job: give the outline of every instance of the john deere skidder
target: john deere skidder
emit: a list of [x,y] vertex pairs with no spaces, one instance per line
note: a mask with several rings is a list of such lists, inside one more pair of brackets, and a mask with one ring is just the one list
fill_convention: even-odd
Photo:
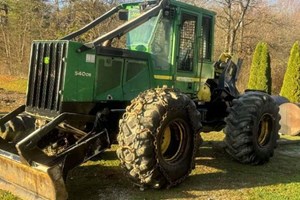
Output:
[[[43,199],[67,199],[65,181],[68,171],[104,151],[117,139],[119,146],[117,153],[122,167],[133,182],[141,187],[161,188],[174,186],[182,182],[193,169],[195,156],[201,139],[198,133],[224,129],[225,135],[226,151],[234,158],[242,163],[263,164],[272,156],[278,135],[279,123],[278,107],[268,94],[257,91],[248,91],[240,95],[235,87],[235,83],[241,62],[234,63],[229,55],[223,54],[217,62],[212,61],[214,32],[214,13],[210,11],[173,0],[159,0],[140,3],[130,3],[117,6],[81,29],[56,41],[33,41],[29,70],[29,78],[26,104],[6,115],[0,119],[1,134],[0,147],[0,169],[1,187],[25,198],[36,197]],[[121,26],[88,43],[78,43],[74,39],[118,12],[121,20],[127,20]],[[126,38],[125,48],[117,48],[112,45],[122,36]]]

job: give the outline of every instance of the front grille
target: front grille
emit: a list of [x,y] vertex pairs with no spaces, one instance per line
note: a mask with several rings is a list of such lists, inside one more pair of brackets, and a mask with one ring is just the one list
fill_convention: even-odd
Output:
[[62,88],[62,80],[63,80],[65,64],[64,59],[66,56],[66,49],[67,43],[62,41],[57,42],[35,42],[32,44],[32,48],[30,65],[30,69],[27,99],[26,106],[34,110],[44,110],[59,111],[61,98],[60,92]]

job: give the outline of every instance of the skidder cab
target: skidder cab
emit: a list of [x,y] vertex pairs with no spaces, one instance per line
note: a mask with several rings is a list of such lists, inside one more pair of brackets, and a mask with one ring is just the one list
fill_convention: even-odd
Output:
[[[27,199],[31,197],[45,199],[68,199],[65,184],[68,171],[102,152],[117,140],[119,145],[117,152],[122,167],[133,182],[141,187],[161,188],[174,186],[182,182],[189,174],[195,165],[194,161],[200,140],[199,131],[225,130],[226,136],[225,140],[227,152],[240,162],[252,164],[261,164],[267,162],[272,155],[276,143],[279,124],[278,107],[269,95],[258,91],[248,91],[240,96],[235,86],[235,82],[241,63],[240,59],[236,65],[226,53],[216,62],[212,61],[215,12],[173,0],[158,0],[139,3],[123,4],[112,9],[79,30],[59,40],[47,41],[34,41],[32,45],[27,96],[26,104],[0,118],[1,135],[0,144],[0,187]],[[105,20],[118,13],[120,19],[125,21],[115,28],[90,42],[81,43],[74,40]]]

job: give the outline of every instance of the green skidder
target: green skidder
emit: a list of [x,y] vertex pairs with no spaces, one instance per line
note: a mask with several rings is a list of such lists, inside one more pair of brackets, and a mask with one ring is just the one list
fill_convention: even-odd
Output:
[[292,102],[297,103],[295,102],[300,102],[300,54],[299,43],[300,42],[296,41],[293,46],[291,50],[287,68],[284,78],[283,84],[281,90],[280,95],[285,97],[289,99]]
[[258,90],[267,92],[269,95],[271,92],[271,73],[270,58],[267,44],[263,42],[259,42],[256,47],[253,57],[251,67],[250,76],[248,84],[248,89]]

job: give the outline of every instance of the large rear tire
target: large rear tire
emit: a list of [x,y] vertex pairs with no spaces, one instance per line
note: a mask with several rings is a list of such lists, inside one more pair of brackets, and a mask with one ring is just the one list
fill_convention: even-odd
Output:
[[225,139],[226,147],[226,151],[235,159],[242,163],[257,165],[259,164],[263,164],[269,161],[269,158],[273,156],[274,150],[277,144],[278,132],[280,127],[279,122],[280,117],[279,113],[279,109],[274,100],[269,95],[262,92],[250,91],[242,95],[237,99],[234,100],[229,115],[225,120],[226,124],[224,131],[226,135]]
[[275,96],[276,95],[270,97],[272,97],[272,98],[278,106],[279,106],[285,103],[289,103],[290,101],[286,98],[282,96],[277,96],[279,95]]
[[120,146],[116,152],[126,173],[135,184],[141,187],[147,187],[158,188],[175,186],[183,181],[191,171],[194,166],[194,161],[201,124],[199,119],[199,113],[196,109],[194,102],[185,95],[172,89],[151,89],[141,94],[132,101],[131,105],[127,107],[126,112],[120,122],[120,132],[118,136],[118,141]]

